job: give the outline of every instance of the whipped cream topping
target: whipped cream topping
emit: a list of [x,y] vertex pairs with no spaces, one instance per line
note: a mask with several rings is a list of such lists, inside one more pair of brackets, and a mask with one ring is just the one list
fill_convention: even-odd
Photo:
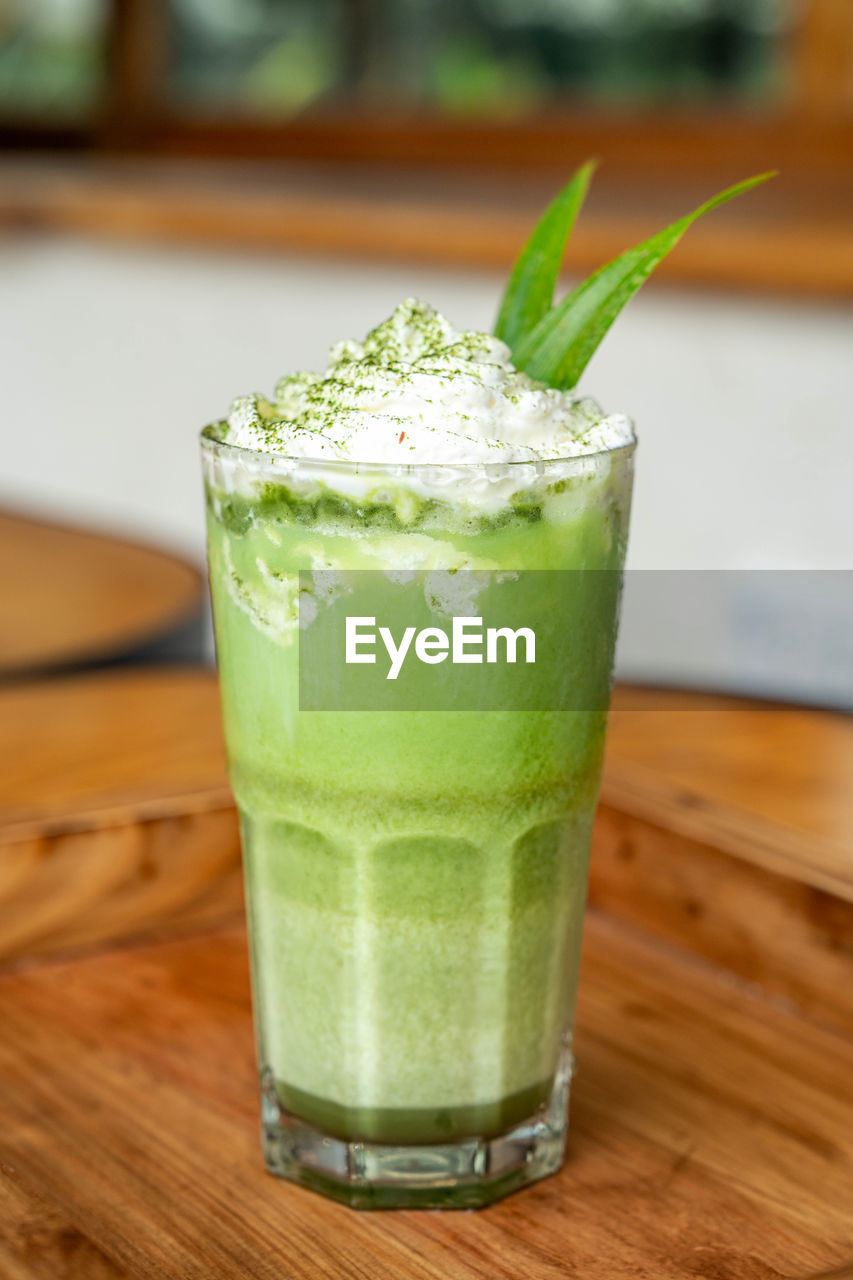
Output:
[[509,347],[489,333],[456,331],[443,316],[423,302],[409,298],[361,342],[344,341],[331,348],[326,374],[298,373],[282,377],[271,400],[257,394],[236,399],[227,420],[226,443],[284,457],[370,464],[441,464],[518,463],[573,458],[627,445],[634,440],[632,425],[623,415],[605,416],[595,401],[546,387],[513,368]]

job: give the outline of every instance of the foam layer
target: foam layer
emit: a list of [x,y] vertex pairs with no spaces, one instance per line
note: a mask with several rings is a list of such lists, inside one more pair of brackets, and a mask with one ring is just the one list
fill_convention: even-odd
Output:
[[[346,341],[333,346],[325,374],[296,373],[281,379],[271,400],[259,394],[238,398],[216,435],[238,448],[291,458],[362,464],[460,466],[483,463],[491,468],[480,484],[464,486],[464,502],[495,507],[522,488],[537,484],[538,464],[555,459],[572,459],[619,448],[634,441],[631,422],[622,415],[606,416],[594,401],[549,388],[513,368],[508,347],[487,332],[460,332],[427,304],[409,299],[361,342]],[[444,493],[453,486],[453,472],[407,477],[407,486],[422,494]],[[333,487],[346,494],[365,493],[372,482],[349,473],[337,476]]]

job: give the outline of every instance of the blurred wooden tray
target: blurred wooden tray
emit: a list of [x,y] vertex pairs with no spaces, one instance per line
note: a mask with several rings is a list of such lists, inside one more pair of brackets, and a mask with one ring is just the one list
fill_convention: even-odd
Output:
[[215,675],[201,670],[150,668],[96,673],[0,690],[0,962],[50,955],[138,936],[206,926],[240,914],[242,897],[237,820],[226,778]]
[[[853,989],[849,969],[853,903],[853,718],[701,695],[620,689],[615,698],[592,864],[591,901],[615,916],[693,950],[850,1029],[853,1025]],[[225,773],[215,676],[209,671],[162,668],[113,671],[0,691],[0,961],[50,954],[165,929],[214,921],[241,908],[237,825]]]
[[177,557],[151,547],[73,527],[52,524],[0,510],[0,597],[3,601],[3,624],[0,630],[0,678],[118,658],[161,641],[189,626],[199,616],[204,595],[200,572]]
[[695,952],[853,1035],[853,716],[702,694],[624,688],[617,691],[609,730],[606,766],[594,836],[590,899],[620,920]]

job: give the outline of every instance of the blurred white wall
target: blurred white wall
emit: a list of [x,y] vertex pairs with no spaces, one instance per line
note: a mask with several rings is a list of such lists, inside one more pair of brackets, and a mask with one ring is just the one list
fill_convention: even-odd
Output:
[[[196,435],[201,424],[224,413],[235,393],[270,389],[282,371],[322,367],[328,343],[342,336],[360,336],[408,293],[428,298],[460,326],[490,326],[500,286],[498,275],[181,249],[97,244],[66,238],[22,237],[0,241],[3,440],[0,502],[147,536],[200,558],[204,552]],[[737,297],[651,286],[629,306],[587,372],[581,389],[635,418],[641,436],[630,560],[634,568],[773,569],[838,569],[853,566],[853,419],[853,309],[836,304]]]

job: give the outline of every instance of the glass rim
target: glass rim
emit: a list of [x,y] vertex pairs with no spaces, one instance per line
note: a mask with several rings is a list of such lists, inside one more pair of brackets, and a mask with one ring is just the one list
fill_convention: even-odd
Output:
[[628,419],[632,433],[631,441],[605,448],[572,455],[499,461],[372,462],[366,459],[337,459],[273,453],[229,443],[217,438],[214,432],[220,423],[210,423],[200,431],[201,451],[270,469],[285,468],[289,470],[299,466],[333,474],[366,472],[391,475],[427,474],[439,471],[467,471],[490,474],[502,473],[515,468],[548,468],[575,465],[579,467],[607,458],[630,457],[636,449],[638,441],[633,420]]

